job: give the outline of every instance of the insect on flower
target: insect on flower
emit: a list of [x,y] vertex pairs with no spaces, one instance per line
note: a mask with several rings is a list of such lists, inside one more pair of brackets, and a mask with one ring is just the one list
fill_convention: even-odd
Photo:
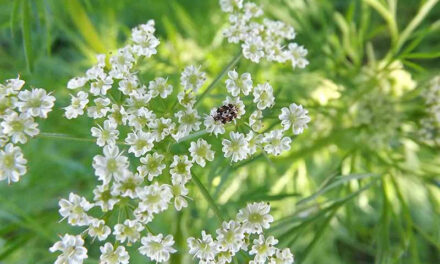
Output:
[[237,108],[235,105],[231,104],[226,104],[228,105],[224,105],[218,108],[214,116],[213,117],[215,121],[220,121],[224,124],[228,123],[235,119],[237,116]]

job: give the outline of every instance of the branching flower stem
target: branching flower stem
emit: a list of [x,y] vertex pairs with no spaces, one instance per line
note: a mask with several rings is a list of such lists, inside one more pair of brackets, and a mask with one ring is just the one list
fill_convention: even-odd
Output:
[[232,69],[239,61],[242,55],[242,51],[240,49],[240,52],[236,54],[230,62],[222,71],[210,84],[202,94],[198,97],[194,106],[195,107],[200,103],[205,96],[207,96],[216,85],[223,77],[226,73]]
[[[66,134],[58,133],[44,132],[42,132],[36,137],[53,139],[66,140],[72,141],[91,142],[96,142],[96,139],[94,138],[83,138],[71,136]],[[122,145],[128,145],[124,142],[122,142],[118,141],[117,144]]]

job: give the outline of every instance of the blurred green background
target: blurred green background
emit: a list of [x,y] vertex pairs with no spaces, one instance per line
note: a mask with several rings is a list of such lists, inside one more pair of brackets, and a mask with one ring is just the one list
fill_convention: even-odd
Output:
[[[266,200],[271,202],[276,221],[269,233],[276,235],[282,246],[290,247],[299,263],[409,263],[440,263],[440,164],[439,147],[422,141],[417,135],[420,120],[426,115],[421,94],[433,76],[440,74],[440,7],[438,1],[394,0],[261,0],[266,16],[293,25],[297,32],[297,41],[308,49],[310,65],[304,70],[294,70],[288,65],[264,63],[257,65],[241,60],[238,66],[240,70],[251,72],[258,82],[270,81],[277,95],[276,111],[292,102],[300,103],[310,110],[312,119],[310,128],[294,141],[290,152],[276,159],[260,155],[249,161],[232,167],[219,155],[210,170],[200,171],[199,176],[227,218],[231,217],[248,202]],[[109,52],[123,45],[133,27],[152,19],[156,21],[157,35],[161,41],[158,52],[147,64],[146,71],[149,76],[169,76],[173,84],[177,84],[180,71],[188,64],[201,64],[211,78],[215,77],[240,49],[237,45],[228,44],[222,37],[222,30],[227,24],[227,15],[221,12],[217,0],[144,0],[0,0],[0,76],[2,81],[19,75],[32,87],[43,87],[57,96],[56,107],[47,120],[39,122],[41,132],[65,133],[77,137],[90,138],[91,121],[86,118],[65,120],[62,108],[70,102],[66,84],[69,79],[80,74],[94,63],[95,54]],[[8,186],[6,182],[0,182],[0,263],[53,263],[57,255],[49,253],[48,248],[65,232],[81,232],[63,222],[59,223],[58,200],[73,191],[90,199],[96,180],[91,164],[93,156],[99,153],[99,147],[86,142],[67,141],[38,137],[22,148],[29,162],[28,173],[17,183]],[[190,207],[178,214],[169,210],[152,224],[154,231],[175,234],[179,252],[170,263],[193,263],[185,253],[185,238],[206,229],[213,232],[219,223],[197,189],[192,186]],[[219,102],[226,92],[219,84],[209,100]],[[96,244],[89,253],[88,263],[98,263],[99,248]],[[144,258],[133,252],[130,263],[149,263]]]

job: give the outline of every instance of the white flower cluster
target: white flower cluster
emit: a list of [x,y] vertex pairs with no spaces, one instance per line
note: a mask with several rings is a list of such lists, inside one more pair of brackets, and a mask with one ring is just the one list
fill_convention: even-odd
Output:
[[18,79],[9,79],[4,84],[0,84],[0,148],[0,181],[7,179],[9,183],[19,181],[20,177],[26,173],[26,165],[27,161],[24,157],[21,148],[15,144],[25,144],[29,138],[33,137],[39,134],[38,125],[34,119],[39,118],[46,119],[48,114],[52,109],[54,105],[55,98],[49,94],[43,89],[39,88],[35,88],[30,90],[21,90],[25,83],[25,81]]
[[289,264],[294,263],[294,257],[289,248],[279,249],[274,246],[279,242],[273,236],[265,237],[262,230],[269,228],[273,218],[270,214],[270,204],[262,202],[249,204],[244,208],[240,210],[235,219],[228,222],[223,222],[221,228],[216,230],[217,237],[215,239],[204,231],[202,231],[202,238],[197,238],[191,237],[187,239],[189,249],[189,253],[199,260],[199,263],[214,264],[220,264],[231,263],[234,256],[241,250],[248,252],[248,254],[255,257],[248,263],[253,264],[262,264],[266,263],[273,264]]
[[275,103],[275,99],[272,86],[268,83],[258,84],[254,88],[250,73],[245,73],[240,76],[235,70],[228,72],[228,78],[226,81],[226,87],[231,96],[228,96],[224,102],[224,106],[219,108],[213,108],[210,115],[206,116],[204,122],[207,131],[216,135],[225,133],[225,126],[231,119],[235,122],[245,115],[245,107],[240,95],[245,96],[251,96],[256,108],[249,116],[249,120],[248,125],[250,129],[247,133],[243,133],[231,131],[229,139],[223,139],[222,141],[224,156],[231,159],[232,162],[237,162],[245,159],[255,154],[259,148],[272,155],[280,155],[281,153],[290,149],[291,142],[291,138],[284,135],[287,130],[291,129],[294,135],[298,135],[302,133],[310,120],[307,110],[300,105],[292,104],[288,107],[282,108],[279,117],[282,127],[261,133],[260,132],[264,126],[263,122],[264,118],[263,111],[271,108]]
[[440,145],[440,76],[437,76],[432,79],[428,88],[423,95],[425,102],[426,112],[427,116],[421,120],[421,128],[419,132],[421,139],[425,142],[429,144],[433,144]]
[[[159,77],[144,85],[138,65],[142,59],[154,55],[159,41],[154,35],[154,22],[150,21],[133,29],[130,43],[110,56],[98,55],[98,63],[86,71],[85,75],[71,79],[67,85],[69,89],[79,90],[72,98],[70,105],[65,108],[65,116],[70,119],[85,114],[94,120],[97,125],[91,129],[91,135],[96,138],[96,144],[102,148],[102,155],[96,155],[93,159],[95,174],[100,183],[94,190],[94,201],[90,202],[77,194],[71,193],[68,199],[60,200],[60,214],[70,225],[85,227],[88,235],[94,240],[106,242],[101,248],[101,263],[128,263],[129,257],[125,248],[135,246],[140,253],[157,262],[166,262],[175,251],[173,236],[160,234],[154,235],[147,227],[156,215],[168,209],[172,203],[177,211],[188,206],[187,200],[189,191],[186,185],[192,178],[191,170],[194,165],[204,166],[214,160],[215,154],[207,140],[191,135],[194,140],[189,144],[187,153],[174,154],[169,148],[176,143],[184,144],[184,138],[195,132],[202,136],[208,132],[217,136],[226,132],[227,126],[241,119],[246,114],[244,104],[239,95],[252,96],[257,110],[250,116],[248,133],[230,131],[230,139],[222,139],[224,156],[235,162],[248,158],[260,148],[270,154],[278,155],[283,151],[290,149],[291,139],[283,134],[291,128],[294,135],[301,134],[309,121],[306,110],[294,104],[283,110],[280,116],[282,128],[259,134],[263,126],[263,110],[271,108],[275,102],[272,87],[267,83],[254,86],[249,72],[241,75],[231,70],[225,85],[231,96],[227,96],[221,107],[212,109],[203,121],[195,107],[197,91],[204,85],[207,76],[199,67],[187,66],[180,76],[181,91],[177,95],[176,104],[170,104],[167,98],[174,90],[166,77]],[[73,250],[70,242],[70,247],[53,246],[53,250],[63,251],[58,259],[61,263],[66,261],[72,264],[81,263],[86,255],[81,243],[76,243],[79,256],[66,260]],[[115,243],[107,242],[112,234]],[[201,133],[202,123],[205,127],[206,133]],[[82,237],[75,236],[76,240],[83,241]],[[66,235],[70,241],[73,236]]]
[[230,26],[225,30],[224,34],[230,43],[241,43],[243,56],[253,62],[258,63],[263,58],[269,61],[273,61],[283,63],[290,61],[293,68],[303,68],[307,66],[309,62],[306,58],[307,50],[303,47],[292,41],[295,39],[295,32],[293,28],[280,21],[276,21],[265,18],[262,18],[264,13],[261,7],[252,2],[245,2],[242,0],[220,0],[221,9],[225,12],[230,14],[229,16]]

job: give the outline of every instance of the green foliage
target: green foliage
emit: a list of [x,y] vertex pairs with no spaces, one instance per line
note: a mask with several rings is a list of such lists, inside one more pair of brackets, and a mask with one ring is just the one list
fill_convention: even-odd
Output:
[[[96,53],[113,51],[124,43],[132,26],[155,19],[162,44],[155,59],[146,65],[145,81],[156,75],[169,75],[173,85],[178,83],[178,72],[187,64],[201,63],[213,82],[203,95],[204,101],[218,103],[225,93],[222,70],[234,67],[254,73],[258,82],[270,80],[279,98],[273,116],[291,101],[298,101],[311,111],[312,124],[308,131],[295,139],[291,152],[276,158],[261,155],[233,166],[219,154],[210,169],[197,171],[191,191],[193,198],[188,209],[180,213],[167,212],[151,225],[152,230],[174,234],[179,253],[173,256],[171,263],[191,263],[192,259],[186,254],[186,236],[199,234],[201,229],[214,231],[221,221],[235,215],[238,209],[250,201],[271,201],[276,221],[270,231],[295,253],[297,263],[437,263],[440,258],[440,167],[439,146],[427,145],[419,139],[416,132],[425,109],[420,95],[430,78],[439,74],[440,8],[438,1],[390,0],[261,0],[265,10],[273,17],[295,26],[299,40],[309,51],[310,66],[304,71],[294,71],[288,66],[263,64],[257,65],[239,59],[237,46],[228,44],[222,39],[221,30],[227,18],[220,12],[217,0],[118,1],[114,0],[0,0],[0,66],[2,79],[13,78],[18,73],[31,85],[52,91],[57,98],[56,107],[47,121],[40,124],[41,135],[23,148],[29,163],[29,171],[20,182],[9,186],[2,182],[0,186],[0,263],[52,263],[56,257],[47,250],[57,239],[57,234],[76,231],[64,224],[58,224],[58,199],[73,191],[90,195],[96,180],[90,162],[98,150],[89,137],[90,120],[80,118],[72,122],[65,119],[61,108],[68,104],[67,80],[77,75],[90,65]],[[99,251],[98,246],[90,252],[88,263],[98,263]],[[145,263],[145,259],[135,252],[130,263]],[[245,263],[246,256],[240,256],[239,263]],[[369,121],[359,122],[366,114]],[[408,88],[409,82],[415,82],[414,88]],[[191,137],[180,140],[189,144]],[[200,104],[200,109],[207,110],[206,105]]]

